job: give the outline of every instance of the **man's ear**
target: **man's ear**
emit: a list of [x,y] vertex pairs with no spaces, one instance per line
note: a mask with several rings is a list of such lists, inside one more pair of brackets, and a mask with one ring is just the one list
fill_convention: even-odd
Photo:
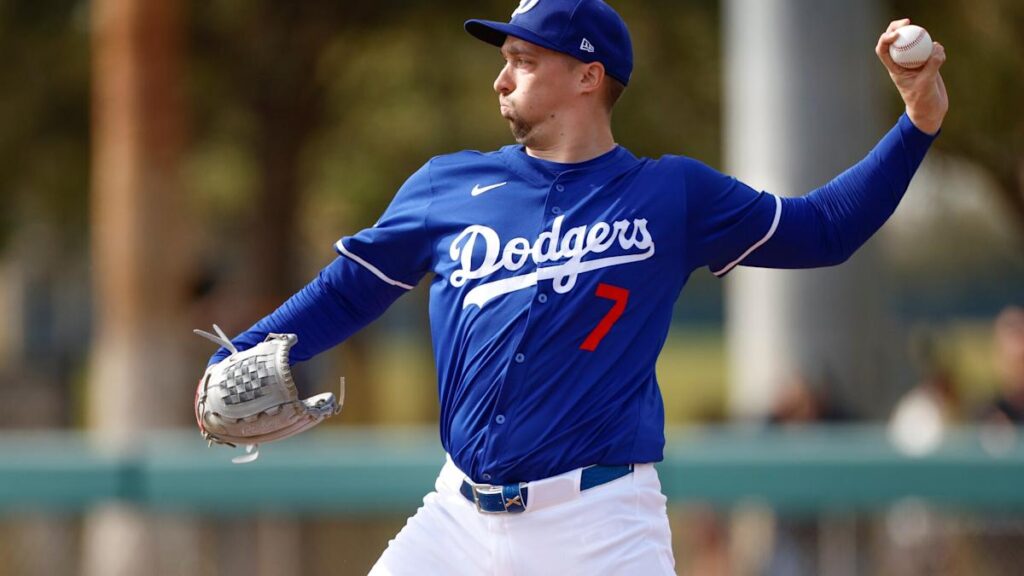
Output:
[[591,63],[586,63],[579,67],[580,72],[579,79],[579,86],[582,93],[588,94],[597,92],[603,84],[605,79],[605,70],[603,64],[596,62]]

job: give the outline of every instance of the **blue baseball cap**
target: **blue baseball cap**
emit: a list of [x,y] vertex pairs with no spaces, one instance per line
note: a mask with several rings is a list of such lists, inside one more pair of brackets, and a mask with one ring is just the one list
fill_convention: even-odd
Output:
[[521,0],[508,23],[474,19],[464,22],[467,32],[479,39],[496,46],[501,47],[509,35],[546,48],[566,54],[586,63],[600,62],[604,65],[606,72],[624,85],[628,85],[633,65],[632,43],[626,24],[608,4],[601,0]]

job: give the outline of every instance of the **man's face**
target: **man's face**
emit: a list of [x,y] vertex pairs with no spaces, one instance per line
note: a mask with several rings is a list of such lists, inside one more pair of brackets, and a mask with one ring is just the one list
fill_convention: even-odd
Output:
[[1008,319],[997,329],[996,340],[997,366],[1000,372],[1004,387],[1015,393],[1024,393],[1024,314]]
[[576,97],[574,69],[576,61],[569,56],[535,45],[509,35],[501,49],[505,64],[495,80],[494,89],[499,95],[500,110],[503,117],[509,120],[511,129],[517,141],[528,146],[533,146],[557,136],[557,125],[560,112]]

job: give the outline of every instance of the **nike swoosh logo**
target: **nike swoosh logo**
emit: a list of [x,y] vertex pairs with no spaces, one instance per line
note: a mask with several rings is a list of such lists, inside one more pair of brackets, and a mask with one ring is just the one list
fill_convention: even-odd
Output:
[[482,187],[479,184],[475,185],[471,192],[471,196],[477,196],[489,191],[503,186],[509,182],[505,181],[500,183]]

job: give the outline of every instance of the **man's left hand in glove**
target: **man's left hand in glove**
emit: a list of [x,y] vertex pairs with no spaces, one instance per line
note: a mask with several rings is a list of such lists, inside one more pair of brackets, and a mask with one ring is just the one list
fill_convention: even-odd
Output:
[[237,463],[249,462],[257,458],[259,444],[283,439],[305,431],[341,411],[344,398],[344,379],[342,379],[341,397],[336,399],[333,393],[318,394],[305,400],[299,400],[289,365],[289,352],[298,340],[296,334],[269,334],[265,341],[245,351],[239,351],[215,324],[216,335],[200,330],[196,333],[230,350],[232,354],[220,362],[208,367],[198,385],[195,398],[195,415],[200,431],[208,441],[233,446],[246,444],[248,455],[232,459]]

